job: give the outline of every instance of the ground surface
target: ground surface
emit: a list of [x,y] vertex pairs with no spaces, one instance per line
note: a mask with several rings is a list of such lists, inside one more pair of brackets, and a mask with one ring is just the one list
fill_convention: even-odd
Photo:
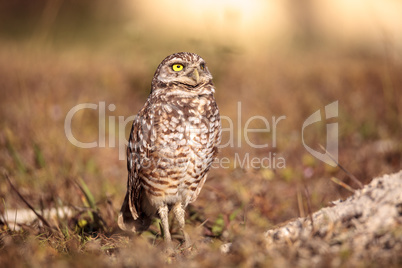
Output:
[[[106,110],[106,118],[121,116],[125,119],[136,113],[146,99],[153,65],[144,69],[132,63],[125,64],[93,55],[91,60],[82,61],[67,54],[41,53],[37,55],[11,48],[2,51],[0,59],[1,93],[1,147],[0,156],[3,170],[23,198],[40,213],[51,209],[60,211],[57,217],[47,218],[49,229],[34,216],[29,223],[14,226],[12,218],[3,218],[0,255],[1,262],[11,266],[29,264],[33,266],[66,264],[86,266],[95,263],[102,265],[156,265],[168,263],[188,265],[221,265],[293,264],[307,265],[346,264],[400,265],[400,258],[396,254],[400,241],[400,225],[393,225],[368,233],[368,241],[361,235],[362,245],[351,239],[359,234],[356,230],[369,231],[359,214],[347,219],[348,229],[337,220],[325,231],[317,229],[311,232],[309,223],[297,242],[278,237],[280,246],[271,246],[261,234],[276,225],[297,217],[305,217],[336,200],[348,197],[359,185],[340,169],[330,167],[311,156],[302,146],[299,134],[303,121],[318,108],[339,99],[339,162],[363,184],[369,183],[371,178],[385,173],[398,172],[401,168],[401,156],[399,118],[400,97],[390,98],[385,94],[397,94],[394,88],[402,86],[399,64],[388,70],[375,59],[339,60],[323,69],[318,65],[298,66],[298,61],[284,65],[275,59],[269,63],[278,67],[269,77],[253,73],[248,76],[238,75],[242,57],[232,56],[233,64],[225,66],[212,60],[210,68],[216,70],[217,100],[223,114],[237,122],[237,101],[242,103],[242,125],[251,115],[277,116],[286,115],[287,119],[278,128],[276,148],[256,149],[248,146],[243,136],[241,146],[223,148],[219,157],[229,159],[229,165],[213,168],[199,199],[187,209],[187,227],[195,244],[193,251],[184,251],[176,258],[170,258],[160,252],[163,246],[158,220],[153,224],[149,232],[131,238],[120,232],[116,224],[116,217],[125,193],[126,177],[125,159],[119,161],[119,147],[78,148],[69,142],[64,131],[65,116],[70,109],[79,103],[113,103],[117,107],[115,111]],[[74,136],[84,142],[90,142],[97,139],[99,131],[99,111],[87,109],[75,115],[73,122]],[[2,175],[0,190],[3,215],[28,208]],[[285,159],[286,167],[240,166],[238,160],[268,157],[270,153]],[[320,128],[312,131],[306,142],[318,149],[318,143],[325,144],[325,131]],[[106,139],[128,135],[130,119],[125,129],[106,129]],[[249,134],[255,143],[267,141],[272,144],[272,135]],[[176,225],[172,225],[173,238],[180,253],[182,237]],[[385,69],[394,86],[385,90],[382,81]],[[227,243],[233,243],[233,252],[222,256],[220,247]],[[370,248],[358,258],[356,254],[363,245]],[[244,85],[248,83],[254,84],[245,93]],[[255,84],[249,79],[260,79],[261,84]],[[318,228],[320,222],[316,218],[314,228]],[[305,88],[305,94],[296,93]],[[220,74],[220,68],[227,68]]]
[[[156,16],[138,10],[137,16],[130,15],[127,21],[119,12],[128,10],[104,0],[100,6],[91,6],[94,1],[17,1],[1,5],[0,42],[0,262],[3,267],[86,266],[155,266],[170,264],[177,266],[239,266],[248,267],[293,264],[301,266],[401,266],[400,256],[395,254],[400,244],[400,219],[388,199],[383,199],[388,210],[378,209],[373,202],[373,219],[388,219],[381,228],[378,221],[366,222],[366,211],[344,205],[350,218],[333,214],[330,209],[324,209],[332,223],[326,222],[322,214],[314,214],[313,225],[308,222],[309,215],[331,205],[334,200],[345,200],[355,192],[354,199],[370,201],[359,186],[369,184],[373,178],[398,172],[402,169],[402,95],[402,51],[383,30],[375,43],[357,38],[352,42],[314,32],[314,20],[297,23],[294,33],[282,28],[278,38],[270,39],[262,32],[248,35],[251,39],[237,38],[237,13],[226,12],[227,28],[216,27],[207,20],[189,25],[207,26],[204,30],[190,31],[178,27],[176,32],[147,23]],[[163,253],[163,239],[156,219],[148,232],[133,236],[121,232],[117,226],[117,215],[124,198],[127,174],[124,150],[133,117],[145,103],[155,69],[164,57],[179,50],[198,53],[205,59],[214,79],[217,100],[225,129],[218,163],[214,166],[196,202],[187,207],[186,225],[194,244],[192,250],[184,250],[181,245],[183,237],[174,223],[171,231],[178,254],[172,258]],[[311,155],[301,141],[316,151],[322,152],[320,145],[326,146],[326,128],[329,123],[338,123],[339,162],[347,171],[326,164]],[[71,133],[79,142],[98,142],[94,148],[77,147],[68,138],[65,122],[70,110],[84,103],[96,108],[77,111],[71,121]],[[262,234],[296,218],[307,218],[305,222],[298,221],[303,227],[295,226],[288,236]],[[338,101],[338,116],[324,121],[324,106]],[[323,119],[302,131],[304,121],[318,109]],[[222,254],[221,245],[233,244],[230,254]],[[28,205],[45,217],[45,223],[33,214]],[[244,132],[247,123],[249,129],[266,129],[262,132]],[[14,224],[22,215],[26,216],[24,223]],[[271,24],[268,15],[264,23]],[[388,196],[385,190],[378,195]],[[258,148],[252,144],[267,145]],[[297,31],[305,26],[307,31]]]

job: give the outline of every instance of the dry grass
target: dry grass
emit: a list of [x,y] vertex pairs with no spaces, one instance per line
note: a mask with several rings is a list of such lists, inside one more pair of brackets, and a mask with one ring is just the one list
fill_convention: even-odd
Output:
[[[174,259],[161,252],[162,240],[157,220],[150,231],[138,236],[128,236],[119,231],[115,220],[124,196],[126,184],[126,163],[118,159],[119,148],[100,148],[84,149],[76,147],[67,140],[64,130],[64,119],[70,109],[79,103],[116,104],[115,111],[106,110],[106,141],[112,135],[119,135],[118,129],[108,130],[110,116],[126,118],[137,113],[146,99],[154,70],[163,57],[178,50],[169,42],[155,54],[153,45],[135,43],[132,48],[118,43],[91,50],[79,45],[70,47],[49,46],[41,41],[17,42],[5,40],[0,51],[0,164],[21,195],[39,212],[43,209],[68,206],[74,210],[74,217],[49,220],[51,227],[45,227],[37,221],[25,225],[19,230],[9,229],[4,220],[0,236],[0,262],[6,267],[72,265],[79,267],[91,266],[158,266],[162,264],[185,266],[286,266],[296,263],[297,252],[282,252],[278,255],[268,254],[264,245],[262,233],[275,225],[299,216],[305,216],[337,199],[351,195],[347,190],[331,181],[332,176],[355,189],[359,188],[342,170],[330,167],[312,157],[301,144],[301,128],[305,119],[315,111],[334,101],[339,100],[339,162],[365,185],[375,176],[401,170],[401,108],[402,66],[399,60],[388,55],[361,53],[330,49],[310,49],[288,47],[275,54],[268,51],[256,56],[218,45],[200,49],[193,41],[184,42],[179,50],[196,51],[205,58],[213,75],[217,89],[216,97],[222,114],[233,119],[237,132],[237,102],[242,104],[242,127],[252,115],[260,115],[269,119],[285,115],[286,119],[278,123],[276,148],[272,147],[272,133],[249,134],[254,143],[268,142],[270,146],[264,149],[255,149],[247,145],[243,137],[241,147],[237,146],[237,133],[235,133],[235,146],[222,149],[220,157],[228,157],[233,164],[236,154],[262,158],[272,152],[285,159],[287,168],[270,169],[229,167],[213,169],[199,199],[187,209],[187,225],[195,245],[190,252],[179,247],[182,237],[174,224],[172,232],[179,253]],[[88,109],[75,115],[73,123],[73,133],[80,141],[91,142],[98,138],[98,111]],[[2,176],[0,186],[1,212],[26,206]],[[325,124],[309,130],[306,141],[312,147],[319,150],[319,144],[325,145]],[[221,255],[219,246],[228,242],[237,242],[236,254]],[[399,265],[393,259],[370,263],[375,266],[384,264]],[[343,264],[347,266],[349,253],[345,252]],[[130,127],[128,123],[125,131],[126,136]],[[226,132],[224,140],[229,138]]]

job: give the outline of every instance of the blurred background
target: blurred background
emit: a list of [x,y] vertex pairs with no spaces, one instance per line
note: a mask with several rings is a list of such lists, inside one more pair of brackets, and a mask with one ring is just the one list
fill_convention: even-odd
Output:
[[[216,97],[221,113],[233,120],[235,145],[221,149],[220,157],[230,158],[230,167],[213,169],[197,201],[188,208],[188,226],[201,226],[201,237],[212,237],[224,242],[232,241],[240,232],[259,233],[279,223],[329,205],[331,201],[349,196],[349,191],[330,179],[335,178],[355,189],[360,187],[345,172],[317,160],[304,149],[301,139],[302,124],[312,113],[335,101],[339,101],[339,117],[331,121],[339,124],[339,163],[365,185],[375,176],[401,170],[402,76],[402,2],[394,0],[284,1],[209,1],[192,0],[130,1],[51,0],[45,1],[14,0],[0,2],[0,164],[12,182],[31,205],[37,209],[66,206],[77,208],[92,207],[104,221],[102,227],[91,225],[94,219],[81,212],[65,223],[66,228],[88,230],[102,229],[109,234],[117,233],[116,217],[125,194],[127,173],[125,160],[119,159],[119,134],[128,137],[131,122],[125,122],[125,128],[119,129],[118,122],[136,114],[147,98],[155,69],[166,56],[179,51],[195,52],[205,59],[214,78]],[[65,118],[69,110],[80,103],[115,104],[115,109],[105,109],[106,146],[88,149],[78,148],[67,140],[64,128]],[[86,109],[77,112],[72,123],[72,134],[82,142],[99,141],[99,110]],[[247,144],[241,131],[247,119],[254,115],[263,116],[272,122],[271,117],[287,116],[277,127],[275,148],[273,144],[273,132],[249,133],[249,139],[256,144],[269,143],[268,148],[256,149]],[[241,167],[234,165],[236,154],[242,159],[248,154],[250,158],[266,158],[270,154],[285,159],[285,166],[266,168]],[[1,211],[26,207],[2,176],[0,187]],[[306,129],[305,143],[316,150],[326,143],[325,121]],[[265,128],[263,121],[254,120],[248,128]],[[241,118],[239,127],[238,106],[241,102]],[[232,138],[226,131],[223,143]],[[88,191],[94,203],[88,202]],[[153,235],[159,232],[156,224]],[[239,135],[243,145],[237,143]],[[231,127],[226,120],[224,127]]]

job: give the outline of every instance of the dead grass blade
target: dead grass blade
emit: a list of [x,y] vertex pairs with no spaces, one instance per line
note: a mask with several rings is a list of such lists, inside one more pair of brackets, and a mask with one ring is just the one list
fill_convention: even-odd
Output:
[[328,152],[326,150],[320,143],[319,145],[328,155],[335,164],[348,175],[348,177],[352,179],[359,187],[361,189],[363,188],[363,184],[352,174],[348,171],[334,159],[334,157]]
[[305,191],[305,195],[307,202],[307,204],[308,214],[311,221],[312,228],[312,232],[313,234],[315,230],[313,217],[312,215],[313,213],[311,208],[310,195],[309,191],[307,186],[306,185],[304,189]]
[[300,190],[298,186],[297,193],[297,198],[299,213],[300,217],[305,217],[305,214],[303,202],[302,195]]
[[353,193],[356,191],[351,187],[343,182],[337,178],[336,177],[332,177],[331,180],[332,181],[337,184],[349,191]]
[[10,185],[10,186],[16,193],[23,202],[27,205],[29,209],[31,209],[36,216],[41,220],[44,225],[50,228],[51,228],[51,226],[43,216],[36,212],[36,211],[29,203],[19,192],[12,183],[7,173],[4,173],[4,175],[6,179]]

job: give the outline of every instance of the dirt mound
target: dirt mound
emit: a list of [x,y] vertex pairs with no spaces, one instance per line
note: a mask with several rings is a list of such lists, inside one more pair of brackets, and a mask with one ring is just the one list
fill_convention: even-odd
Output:
[[345,200],[340,200],[333,202],[334,206],[324,208],[314,213],[311,217],[299,218],[275,229],[269,230],[265,233],[268,251],[271,256],[283,257],[285,264],[290,263],[307,266],[316,265],[320,266],[327,265],[335,266],[344,265],[363,264],[382,263],[402,265],[402,171],[394,174],[376,178],[362,189],[355,191],[354,195]]

